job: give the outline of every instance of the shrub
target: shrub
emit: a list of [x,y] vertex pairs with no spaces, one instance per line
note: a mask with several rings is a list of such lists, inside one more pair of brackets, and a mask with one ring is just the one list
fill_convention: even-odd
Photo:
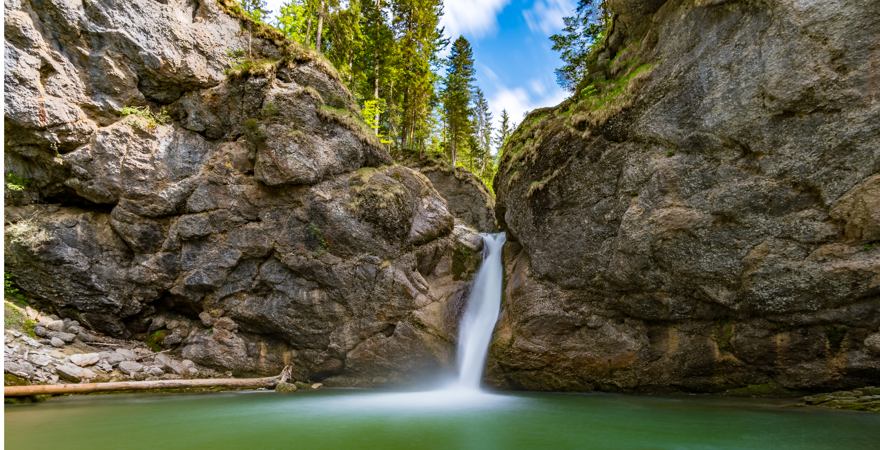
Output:
[[170,117],[165,108],[161,108],[158,112],[154,112],[147,106],[127,106],[118,111],[122,117],[132,117],[137,118],[135,122],[141,129],[153,130],[159,125],[163,125],[170,122]]

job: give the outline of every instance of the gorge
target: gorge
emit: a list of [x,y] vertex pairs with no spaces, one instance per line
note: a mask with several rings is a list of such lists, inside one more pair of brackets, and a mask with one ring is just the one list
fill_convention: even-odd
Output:
[[[682,405],[685,397],[569,396],[518,391],[795,396],[880,385],[880,2],[872,0],[606,0],[610,26],[592,54],[584,81],[564,102],[531,111],[499,149],[498,171],[490,183],[434,154],[395,148],[364,120],[364,107],[326,56],[245,15],[232,0],[7,0],[5,14],[5,268],[7,288],[28,301],[33,345],[25,327],[7,336],[6,376],[34,383],[58,382],[77,370],[76,380],[273,376],[289,365],[296,381],[342,388],[433,387],[456,378],[478,396],[429,394],[456,407],[417,408],[425,397],[396,397],[394,417],[412,428],[387,432],[366,443],[379,448],[485,448],[538,448],[537,434],[563,449],[610,439],[646,447],[668,425],[671,441],[732,447],[750,428],[778,438],[779,448],[826,448],[838,441],[868,449],[877,437],[877,416],[788,411],[779,404],[713,398]],[[393,393],[331,391],[272,398],[246,394],[180,398],[181,410],[158,419],[168,432],[168,449],[211,445],[186,434],[186,414],[207,419],[196,428],[233,448],[263,443],[270,448],[304,435],[314,448],[338,448],[379,422],[369,411]],[[42,410],[16,410],[16,424],[31,431],[47,416],[64,432],[45,435],[45,446],[75,435],[84,449],[114,446],[76,429],[106,418],[130,434],[159,404],[139,412],[130,405],[67,398]],[[231,435],[235,425],[212,409],[240,408],[251,434]],[[650,422],[668,410],[672,418],[631,436],[614,420]],[[108,413],[71,417],[79,401],[108,407]],[[96,356],[85,373],[70,364],[87,346]],[[572,432],[583,422],[596,427],[594,438]],[[106,344],[143,348],[130,353],[95,348]],[[32,361],[37,344],[58,355]],[[865,390],[871,408],[880,409],[876,391]],[[686,426],[706,415],[702,432]],[[451,431],[437,434],[428,419]]]

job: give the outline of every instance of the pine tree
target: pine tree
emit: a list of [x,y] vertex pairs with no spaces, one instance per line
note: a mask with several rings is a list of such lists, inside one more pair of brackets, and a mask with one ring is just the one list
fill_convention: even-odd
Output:
[[489,105],[481,89],[476,88],[474,99],[474,117],[476,130],[476,146],[472,150],[474,158],[477,163],[478,174],[481,178],[492,172],[493,166],[491,151],[493,137],[492,114],[489,109]]
[[364,38],[361,28],[361,14],[359,1],[349,2],[348,8],[338,9],[329,15],[327,30],[325,34],[327,41],[324,45],[328,59],[334,64],[343,80],[351,87],[353,86],[354,72],[354,61],[360,53]]
[[563,17],[564,26],[562,33],[551,36],[553,50],[558,51],[563,62],[563,66],[555,70],[558,85],[570,91],[574,91],[587,74],[587,68],[588,58],[592,51],[592,46],[602,40],[608,18],[604,4],[604,0],[579,0],[574,16]]
[[358,53],[353,62],[353,78],[351,86],[357,98],[361,101],[372,100],[377,102],[381,99],[384,105],[381,112],[377,109],[372,109],[376,114],[373,121],[387,134],[388,127],[382,125],[386,122],[381,115],[387,110],[389,102],[387,92],[395,74],[393,62],[395,50],[394,36],[388,21],[388,11],[382,0],[351,0],[360,2],[360,27],[362,38]]
[[434,92],[435,74],[431,71],[432,61],[438,50],[441,32],[438,28],[439,18],[442,13],[442,0],[395,0],[392,10],[394,17],[393,28],[397,45],[397,64],[400,69],[397,75],[397,90],[399,97],[394,102],[400,104],[399,128],[400,132],[399,141],[401,147],[408,148],[418,147],[420,151],[424,148],[428,132],[427,121]]
[[501,122],[494,142],[498,150],[498,154],[500,154],[501,149],[511,134],[514,128],[510,121],[509,116],[505,108],[501,114],[500,118]]
[[461,35],[454,43],[448,59],[446,76],[444,84],[443,99],[446,119],[448,139],[447,143],[451,163],[454,168],[457,162],[459,150],[466,149],[473,139],[473,134],[472,110],[470,104],[471,96],[475,79],[473,53],[470,43]]
[[266,0],[240,0],[240,4],[243,10],[254,20],[261,23],[268,14]]

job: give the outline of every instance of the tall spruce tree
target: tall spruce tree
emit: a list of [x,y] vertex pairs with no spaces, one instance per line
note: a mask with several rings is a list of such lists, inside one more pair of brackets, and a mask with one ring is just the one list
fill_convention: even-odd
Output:
[[394,21],[393,25],[397,46],[397,54],[399,68],[397,90],[399,97],[397,101],[400,105],[399,144],[405,148],[417,147],[421,152],[424,148],[428,132],[428,117],[434,91],[435,75],[432,71],[432,60],[435,56],[441,41],[441,31],[438,27],[442,8],[442,0],[396,0],[393,7]]
[[452,166],[455,167],[460,149],[465,151],[473,140],[473,132],[472,109],[470,103],[473,91],[473,85],[475,81],[473,51],[468,41],[463,36],[459,36],[454,42],[448,58],[446,76],[444,81],[443,94],[444,111],[447,125],[447,144],[449,156]]
[[492,114],[489,109],[489,105],[481,89],[476,88],[474,99],[474,116],[476,131],[476,147],[472,149],[473,156],[476,163],[475,169],[478,171],[478,175],[482,178],[492,172],[494,163],[492,159],[491,152],[493,136]]
[[497,134],[494,142],[498,151],[497,153],[500,154],[501,149],[513,131],[514,127],[510,120],[509,115],[504,108],[501,113],[499,126]]

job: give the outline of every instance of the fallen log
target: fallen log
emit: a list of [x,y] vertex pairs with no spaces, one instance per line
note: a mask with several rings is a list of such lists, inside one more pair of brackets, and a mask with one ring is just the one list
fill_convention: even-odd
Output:
[[198,379],[158,380],[65,384],[14,386],[4,386],[4,393],[5,397],[21,397],[43,395],[78,394],[119,391],[135,391],[165,389],[212,388],[246,389],[273,388],[282,376],[255,378],[232,378]]

